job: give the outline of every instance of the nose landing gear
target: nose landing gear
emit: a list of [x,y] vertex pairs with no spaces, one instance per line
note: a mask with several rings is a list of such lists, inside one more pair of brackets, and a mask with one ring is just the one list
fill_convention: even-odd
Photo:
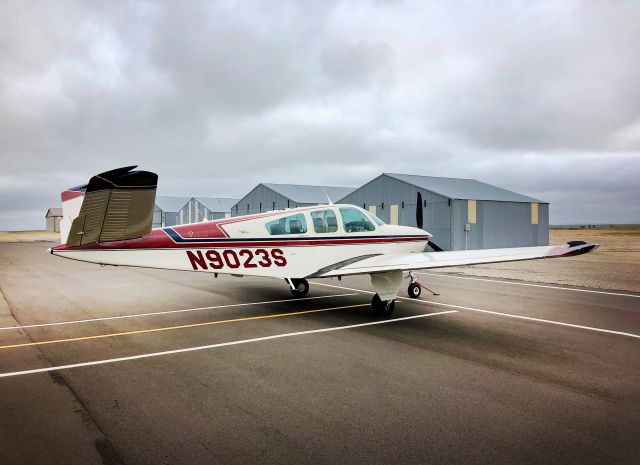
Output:
[[411,282],[408,287],[408,293],[409,297],[414,298],[419,298],[421,294],[421,289],[422,291],[420,284],[416,282]]
[[410,298],[416,299],[420,297],[422,288],[426,289],[429,292],[434,295],[439,295],[439,294],[431,290],[419,282],[418,282],[417,278],[413,272],[410,272],[408,276],[410,279],[410,283],[407,291]]

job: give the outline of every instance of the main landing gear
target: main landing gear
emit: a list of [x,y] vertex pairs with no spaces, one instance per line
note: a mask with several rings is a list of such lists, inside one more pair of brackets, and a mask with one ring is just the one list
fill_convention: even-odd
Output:
[[305,279],[286,279],[290,287],[291,292],[294,297],[299,298],[306,296],[309,290],[309,282]]
[[393,312],[395,307],[395,300],[388,300],[384,301],[380,298],[378,294],[375,294],[373,298],[371,303],[372,309],[375,315],[381,317],[386,317],[390,316]]

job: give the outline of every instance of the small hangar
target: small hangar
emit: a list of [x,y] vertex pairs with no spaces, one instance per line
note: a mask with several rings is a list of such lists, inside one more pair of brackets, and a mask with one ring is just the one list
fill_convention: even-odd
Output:
[[418,215],[422,215],[424,228],[433,234],[433,241],[444,250],[459,250],[510,247],[548,245],[549,231],[549,203],[472,179],[462,179],[388,173],[384,173],[340,199],[338,203],[350,203],[367,209],[389,224],[416,226]]
[[[207,220],[212,220],[225,218],[231,216],[231,207],[239,200],[234,198],[172,196],[156,195],[152,227],[157,228],[197,222]],[[60,222],[62,215],[62,208],[50,208],[46,214],[46,225],[48,231],[59,232]]]
[[155,228],[209,220],[219,219],[231,216],[231,207],[239,200],[232,198],[204,197],[156,196],[155,206],[153,220],[153,227]]
[[226,218],[231,216],[231,209],[238,201],[238,199],[232,198],[202,197],[192,197],[189,205],[191,218],[192,218],[194,222],[205,220],[212,220]]
[[60,233],[60,222],[63,216],[62,212],[62,208],[49,208],[45,216],[46,222],[46,232],[53,232]]
[[156,195],[152,227],[155,228],[184,224],[185,212],[186,210],[188,214],[188,207],[191,197],[165,196]]
[[231,211],[232,216],[244,215],[282,209],[334,203],[352,192],[355,188],[347,187],[284,184],[261,183],[252,190],[235,204]]

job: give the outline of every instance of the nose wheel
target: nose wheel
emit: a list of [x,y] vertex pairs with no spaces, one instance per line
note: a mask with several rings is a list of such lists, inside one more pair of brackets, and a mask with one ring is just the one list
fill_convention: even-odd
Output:
[[291,279],[286,281],[290,282],[289,283],[291,292],[294,297],[298,298],[306,296],[309,290],[309,282],[305,279]]
[[427,287],[423,284],[418,281],[416,276],[414,272],[410,272],[408,275],[410,282],[407,292],[409,297],[416,299],[420,297],[423,288],[425,289],[435,296],[440,295]]
[[420,297],[421,293],[422,290],[420,285],[416,282],[411,282],[408,287],[408,293],[409,297],[416,299]]

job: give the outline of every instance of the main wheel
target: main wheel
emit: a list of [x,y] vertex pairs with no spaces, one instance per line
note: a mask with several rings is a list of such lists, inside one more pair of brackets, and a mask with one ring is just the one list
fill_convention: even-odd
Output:
[[294,297],[298,298],[306,296],[309,290],[309,282],[305,279],[291,279],[292,282],[295,289],[291,289],[291,292]]
[[414,282],[413,282],[409,284],[408,289],[408,293],[409,297],[413,298],[417,298],[420,297],[421,293],[421,287],[418,283]]
[[382,301],[377,293],[373,298],[371,303],[372,309],[375,315],[382,317],[386,317],[391,315],[394,309],[395,305],[395,301],[393,300]]

